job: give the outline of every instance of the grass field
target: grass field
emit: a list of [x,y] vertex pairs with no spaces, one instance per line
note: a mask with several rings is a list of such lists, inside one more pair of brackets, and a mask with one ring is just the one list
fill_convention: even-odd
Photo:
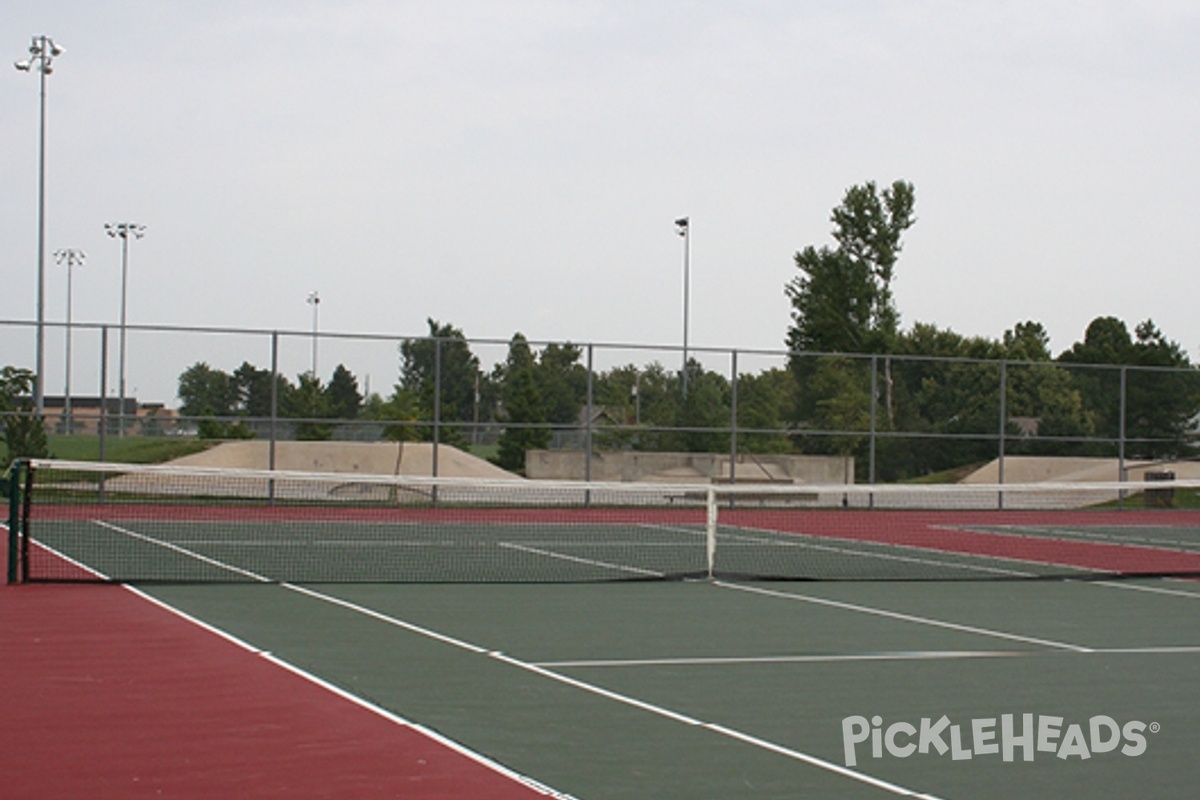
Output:
[[[143,464],[160,463],[208,449],[219,443],[214,441],[174,437],[108,436],[105,442],[105,461]],[[93,461],[100,460],[100,436],[76,434],[72,435],[50,435],[47,440],[50,458],[68,460]],[[0,463],[8,463],[8,450],[6,445],[0,440]]]

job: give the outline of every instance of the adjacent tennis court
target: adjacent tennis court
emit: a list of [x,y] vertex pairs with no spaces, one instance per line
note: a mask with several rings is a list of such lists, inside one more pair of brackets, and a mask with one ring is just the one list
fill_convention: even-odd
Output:
[[[574,798],[817,797],[842,798],[1193,797],[1200,774],[1193,755],[1200,746],[1200,512],[1122,508],[1123,494],[1082,512],[1077,499],[1011,495],[981,503],[924,495],[921,509],[881,490],[823,502],[818,497],[657,491],[653,502],[588,488],[580,500],[543,494],[535,507],[511,488],[470,503],[450,481],[418,503],[400,503],[396,489],[323,487],[342,504],[319,503],[272,477],[265,502],[220,504],[192,484],[152,492],[152,480],[121,489],[114,474],[101,485],[75,472],[56,482],[43,507],[32,502],[15,548],[26,581],[114,579],[348,694],[419,725],[553,793]],[[347,493],[371,498],[346,508]],[[381,757],[381,775],[396,767]]]

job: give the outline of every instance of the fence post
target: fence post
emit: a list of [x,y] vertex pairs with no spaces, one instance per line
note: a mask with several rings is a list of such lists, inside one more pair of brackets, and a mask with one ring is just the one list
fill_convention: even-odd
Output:
[[1126,480],[1126,466],[1127,408],[1127,379],[1128,367],[1122,366],[1120,370],[1119,424],[1119,469],[1118,480]]
[[735,348],[731,353],[731,373],[730,384],[731,388],[730,455],[730,464],[729,479],[731,484],[736,484],[736,464],[738,456],[738,353]]
[[102,462],[106,461],[106,449],[108,421],[107,416],[107,375],[108,353],[108,326],[101,326],[100,382],[100,405],[98,422],[99,426],[99,460]]
[[[998,483],[1002,485],[1005,481],[1005,459],[1007,415],[1007,360],[1001,359],[999,366],[999,403],[998,464]],[[1001,510],[1004,506],[1004,494],[1001,490],[998,499],[998,505]]]
[[[1127,406],[1127,366],[1120,366],[1119,424],[1118,435],[1118,480],[1123,481],[1127,480],[1126,459],[1126,442],[1127,430],[1126,426]],[[1126,494],[1123,489],[1119,494],[1118,507],[1123,508]]]
[[585,439],[584,443],[585,455],[585,481],[590,482],[592,477],[593,434],[594,402],[593,344],[589,343],[587,347],[587,366],[585,429]]
[[[107,461],[107,453],[106,449],[108,421],[107,410],[108,372],[108,325],[101,326],[100,400],[99,423],[99,459],[101,463]],[[100,473],[97,491],[97,501],[101,504],[105,503],[106,473]]]
[[999,436],[998,459],[998,477],[1001,484],[1005,483],[1005,461],[1007,417],[1007,361],[1002,359],[1000,363],[999,386]]
[[435,354],[434,365],[435,369],[434,382],[433,417],[431,472],[433,477],[438,477],[438,451],[440,440],[441,411],[442,371],[442,338],[434,338]]
[[271,471],[275,470],[276,464],[277,425],[278,415],[278,352],[279,336],[278,331],[271,331],[271,380],[270,403],[269,432],[269,453],[268,466]]
[[[869,422],[868,483],[872,485],[876,484],[877,427],[878,385],[877,377],[878,371],[878,355],[873,354],[871,358]],[[873,494],[870,501],[873,507]]]

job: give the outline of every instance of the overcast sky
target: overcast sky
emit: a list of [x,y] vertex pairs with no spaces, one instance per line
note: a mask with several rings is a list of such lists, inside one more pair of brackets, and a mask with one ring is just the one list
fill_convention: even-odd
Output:
[[[918,221],[907,235],[893,287],[905,329],[917,321],[996,339],[1020,320],[1044,323],[1056,354],[1081,339],[1089,320],[1111,314],[1132,326],[1149,317],[1196,360],[1200,347],[1196,260],[1200,242],[1200,4],[1170,0],[977,2],[552,0],[307,1],[229,0],[7,0],[0,7],[0,40],[11,61],[25,57],[31,36],[46,33],[65,49],[48,80],[46,242],[49,253],[69,246],[87,251],[86,265],[75,273],[74,321],[115,322],[120,314],[120,247],[103,233],[105,221],[146,224],[146,237],[131,246],[128,322],[306,331],[313,324],[308,294],[319,291],[321,330],[421,335],[430,316],[477,337],[679,345],[682,335],[682,246],[672,220],[689,215],[692,227],[691,345],[751,349],[782,349],[791,311],[782,287],[796,274],[792,255],[806,245],[831,244],[829,213],[852,183],[913,181]],[[0,320],[36,317],[38,77],[7,67],[0,85]],[[130,381],[146,399],[173,401],[174,379],[195,355],[144,344],[130,354]],[[47,258],[46,319],[65,320],[66,270]],[[32,359],[31,331],[0,327],[4,363]],[[93,343],[79,344],[76,393],[96,393]],[[61,334],[47,348],[48,394],[62,382]],[[395,381],[393,364],[371,368],[378,391]],[[241,362],[238,352],[206,359],[226,370]],[[261,347],[243,357],[267,367]]]

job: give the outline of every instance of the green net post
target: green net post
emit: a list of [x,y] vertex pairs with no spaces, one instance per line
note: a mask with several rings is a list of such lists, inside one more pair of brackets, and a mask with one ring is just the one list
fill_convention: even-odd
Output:
[[18,566],[20,527],[20,493],[22,466],[22,462],[18,460],[11,464],[5,478],[7,482],[7,492],[9,504],[8,519],[7,583],[12,584],[17,582],[19,577]]

